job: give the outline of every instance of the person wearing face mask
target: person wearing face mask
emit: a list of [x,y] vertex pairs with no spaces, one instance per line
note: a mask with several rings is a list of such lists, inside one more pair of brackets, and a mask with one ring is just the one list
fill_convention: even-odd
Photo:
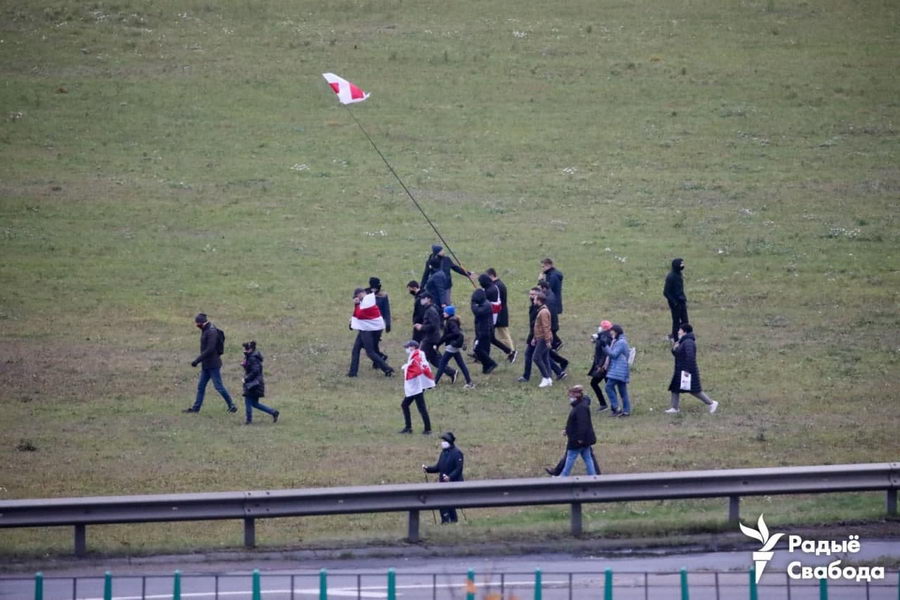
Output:
[[664,288],[664,296],[667,300],[670,310],[672,318],[672,328],[671,333],[668,337],[673,341],[678,340],[677,335],[678,329],[682,323],[688,323],[687,302],[684,290],[683,276],[683,272],[685,265],[684,259],[680,258],[672,259],[670,272],[666,276]]
[[[577,397],[581,397],[585,406],[589,407],[591,402],[591,398],[584,394],[584,388],[580,385],[576,385],[569,388],[568,392],[570,405],[573,405],[573,399]],[[552,476],[558,476],[562,474],[565,467],[568,454],[568,449],[562,456],[554,468],[545,468],[545,472]],[[590,446],[590,455],[597,475],[601,474],[601,470],[599,464],[593,451],[593,446]]]
[[[629,417],[631,412],[630,400],[627,387],[630,377],[630,368],[628,364],[628,358],[631,350],[622,327],[616,323],[609,329],[613,342],[607,347],[608,365],[605,388],[611,409],[610,417]],[[621,411],[618,405],[617,389],[622,401]]]
[[206,314],[200,313],[195,316],[195,325],[201,331],[200,346],[200,355],[192,362],[190,366],[202,365],[194,404],[181,412],[188,413],[199,413],[204,400],[206,387],[211,379],[215,388],[226,402],[228,412],[233,413],[238,411],[222,381],[220,371],[222,366],[221,353],[221,341],[225,340],[222,333],[220,342],[220,332],[208,319]]
[[460,318],[455,314],[456,308],[451,305],[444,308],[443,312],[444,320],[444,333],[437,345],[444,345],[444,351],[441,356],[435,378],[435,384],[439,383],[441,377],[446,372],[450,359],[455,360],[466,381],[464,389],[471,389],[475,387],[462,354],[462,349],[464,345],[464,335],[462,331]]
[[404,434],[412,433],[411,417],[409,407],[414,401],[423,422],[423,435],[431,435],[431,424],[424,397],[425,390],[433,388],[435,384],[434,377],[424,354],[419,348],[418,342],[411,340],[403,344],[407,355],[407,361],[402,367],[404,374],[404,398],[401,405],[405,426],[399,433]]
[[447,256],[444,249],[441,245],[435,244],[431,246],[431,253],[426,260],[425,267],[421,280],[421,285],[428,290],[431,277],[437,272],[441,272],[447,277],[442,283],[443,294],[435,295],[435,302],[443,306],[452,304],[451,295],[452,282],[451,275],[451,270],[463,275],[471,280],[472,273],[455,264],[451,258]]
[[[391,329],[391,319],[390,300],[388,294],[382,291],[382,286],[380,278],[376,277],[370,277],[367,293],[371,293],[375,295],[375,300],[385,324],[385,328],[374,335],[375,346],[375,350],[383,360],[388,361],[388,356],[380,350],[380,344],[384,333],[390,333]],[[378,369],[378,365],[373,362],[372,369]]]
[[478,287],[473,293],[471,299],[471,310],[474,316],[474,322],[475,340],[473,348],[476,361],[481,362],[483,374],[487,375],[497,368],[497,364],[490,356],[490,350],[493,327],[493,314],[491,305],[488,300],[484,289]]
[[[420,297],[420,303],[424,308],[422,319],[422,323],[414,326],[421,334],[420,347],[431,364],[435,366],[440,365],[440,358],[436,346],[441,342],[442,320],[441,313],[434,303],[434,298],[426,293]],[[456,382],[457,370],[448,366],[445,370],[452,383]]]
[[420,299],[426,293],[421,288],[417,281],[412,280],[407,283],[407,291],[413,298],[412,322],[413,326],[412,339],[416,341],[421,341],[422,335],[420,331],[414,326],[422,323],[422,317],[425,307],[421,304]]
[[361,352],[364,348],[369,359],[388,377],[392,376],[394,371],[377,351],[376,341],[376,335],[385,328],[384,320],[377,305],[375,294],[358,287],[353,293],[354,311],[350,321],[350,329],[358,332],[351,353],[351,363],[347,375],[349,377],[357,377]]
[[560,476],[569,476],[576,460],[580,455],[585,464],[588,475],[598,475],[591,448],[596,442],[596,437],[591,421],[590,411],[581,386],[575,386],[569,389],[569,403],[571,407],[563,434],[567,437],[567,449],[565,463]]
[[[456,446],[454,433],[447,431],[440,436],[442,449],[436,464],[431,466],[423,464],[421,469],[426,473],[439,473],[438,479],[441,483],[463,481],[464,457],[462,452]],[[451,507],[441,507],[440,511],[442,524],[457,523],[457,510]]]
[[245,425],[252,425],[252,410],[255,408],[273,417],[273,423],[277,422],[280,414],[278,410],[273,409],[261,403],[259,399],[265,396],[265,384],[263,374],[263,355],[257,350],[256,341],[250,341],[242,344],[245,357],[241,364],[244,368],[243,391],[246,413]]

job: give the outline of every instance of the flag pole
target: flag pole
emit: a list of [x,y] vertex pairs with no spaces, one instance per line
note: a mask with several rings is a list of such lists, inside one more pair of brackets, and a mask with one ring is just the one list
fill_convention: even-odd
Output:
[[[374,141],[351,110],[347,104],[342,104],[346,109],[375,150],[382,159],[384,163],[400,184],[403,189],[428,223],[459,266],[468,272],[469,271],[461,262],[445,239],[425,212],[397,173],[377,146]],[[469,280],[473,287],[477,287],[470,277]]]

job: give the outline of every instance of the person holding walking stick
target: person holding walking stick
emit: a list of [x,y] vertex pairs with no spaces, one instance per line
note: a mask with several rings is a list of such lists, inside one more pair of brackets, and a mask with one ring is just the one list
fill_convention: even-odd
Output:
[[[438,481],[442,483],[458,481],[463,481],[464,455],[455,445],[456,438],[452,432],[448,431],[440,435],[442,451],[436,464],[431,466],[423,464],[421,469],[426,473],[439,473]],[[440,507],[441,524],[454,523],[458,522],[457,510],[453,507]]]

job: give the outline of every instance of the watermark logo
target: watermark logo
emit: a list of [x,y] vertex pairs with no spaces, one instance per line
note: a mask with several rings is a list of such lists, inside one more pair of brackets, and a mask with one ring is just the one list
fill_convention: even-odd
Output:
[[752,558],[755,564],[756,582],[758,584],[768,562],[774,557],[773,548],[785,533],[777,533],[771,536],[764,519],[764,514],[760,514],[757,524],[758,529],[751,528],[739,523],[740,528],[743,534],[760,542],[763,546],[757,551],[753,552]]

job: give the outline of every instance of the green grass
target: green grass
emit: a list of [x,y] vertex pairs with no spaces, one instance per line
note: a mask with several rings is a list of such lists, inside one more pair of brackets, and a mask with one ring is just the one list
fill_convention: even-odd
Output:
[[[401,384],[363,369],[359,380],[344,379],[352,337],[346,328],[351,290],[377,274],[391,295],[397,324],[385,343],[394,365],[399,364],[411,306],[403,284],[418,276],[434,236],[320,76],[332,70],[372,92],[371,100],[351,108],[470,269],[497,268],[510,288],[513,333],[520,344],[526,333],[525,291],[534,283],[540,258],[552,255],[567,277],[562,331],[575,382],[587,384],[591,333],[602,317],[621,323],[640,352],[631,387],[637,414],[626,423],[595,417],[601,462],[608,473],[898,460],[898,191],[898,6],[887,2],[569,2],[559,6],[517,2],[190,2],[88,2],[0,3],[0,252],[0,499],[418,482],[417,465],[437,455],[436,440],[399,437]],[[534,476],[560,455],[566,406],[562,385],[546,392],[516,384],[520,364],[477,379],[474,393],[446,387],[427,395],[435,427],[457,432],[471,479]],[[229,333],[224,377],[233,394],[239,390],[239,342],[254,337],[265,355],[270,404],[282,410],[282,422],[241,428],[211,389],[200,416],[180,415],[193,396],[197,334],[190,320],[201,309]],[[682,255],[704,386],[722,407],[712,419],[689,397],[682,416],[664,417],[672,359],[663,340],[670,319],[660,292],[667,265]],[[90,547],[115,552],[230,546],[240,542],[239,523],[91,528]],[[276,521],[259,527],[262,544],[364,543],[403,535],[397,515]],[[589,532],[622,535],[722,527],[724,506],[688,504],[699,515],[681,525],[681,508],[654,504],[598,507],[585,512]],[[472,511],[463,533],[425,532],[435,539],[560,535],[566,513],[556,508]],[[766,515],[784,524],[880,518],[879,499],[853,495],[840,498],[777,498]],[[3,530],[4,553],[67,550],[68,531]],[[454,293],[470,335],[466,282],[457,281]]]

